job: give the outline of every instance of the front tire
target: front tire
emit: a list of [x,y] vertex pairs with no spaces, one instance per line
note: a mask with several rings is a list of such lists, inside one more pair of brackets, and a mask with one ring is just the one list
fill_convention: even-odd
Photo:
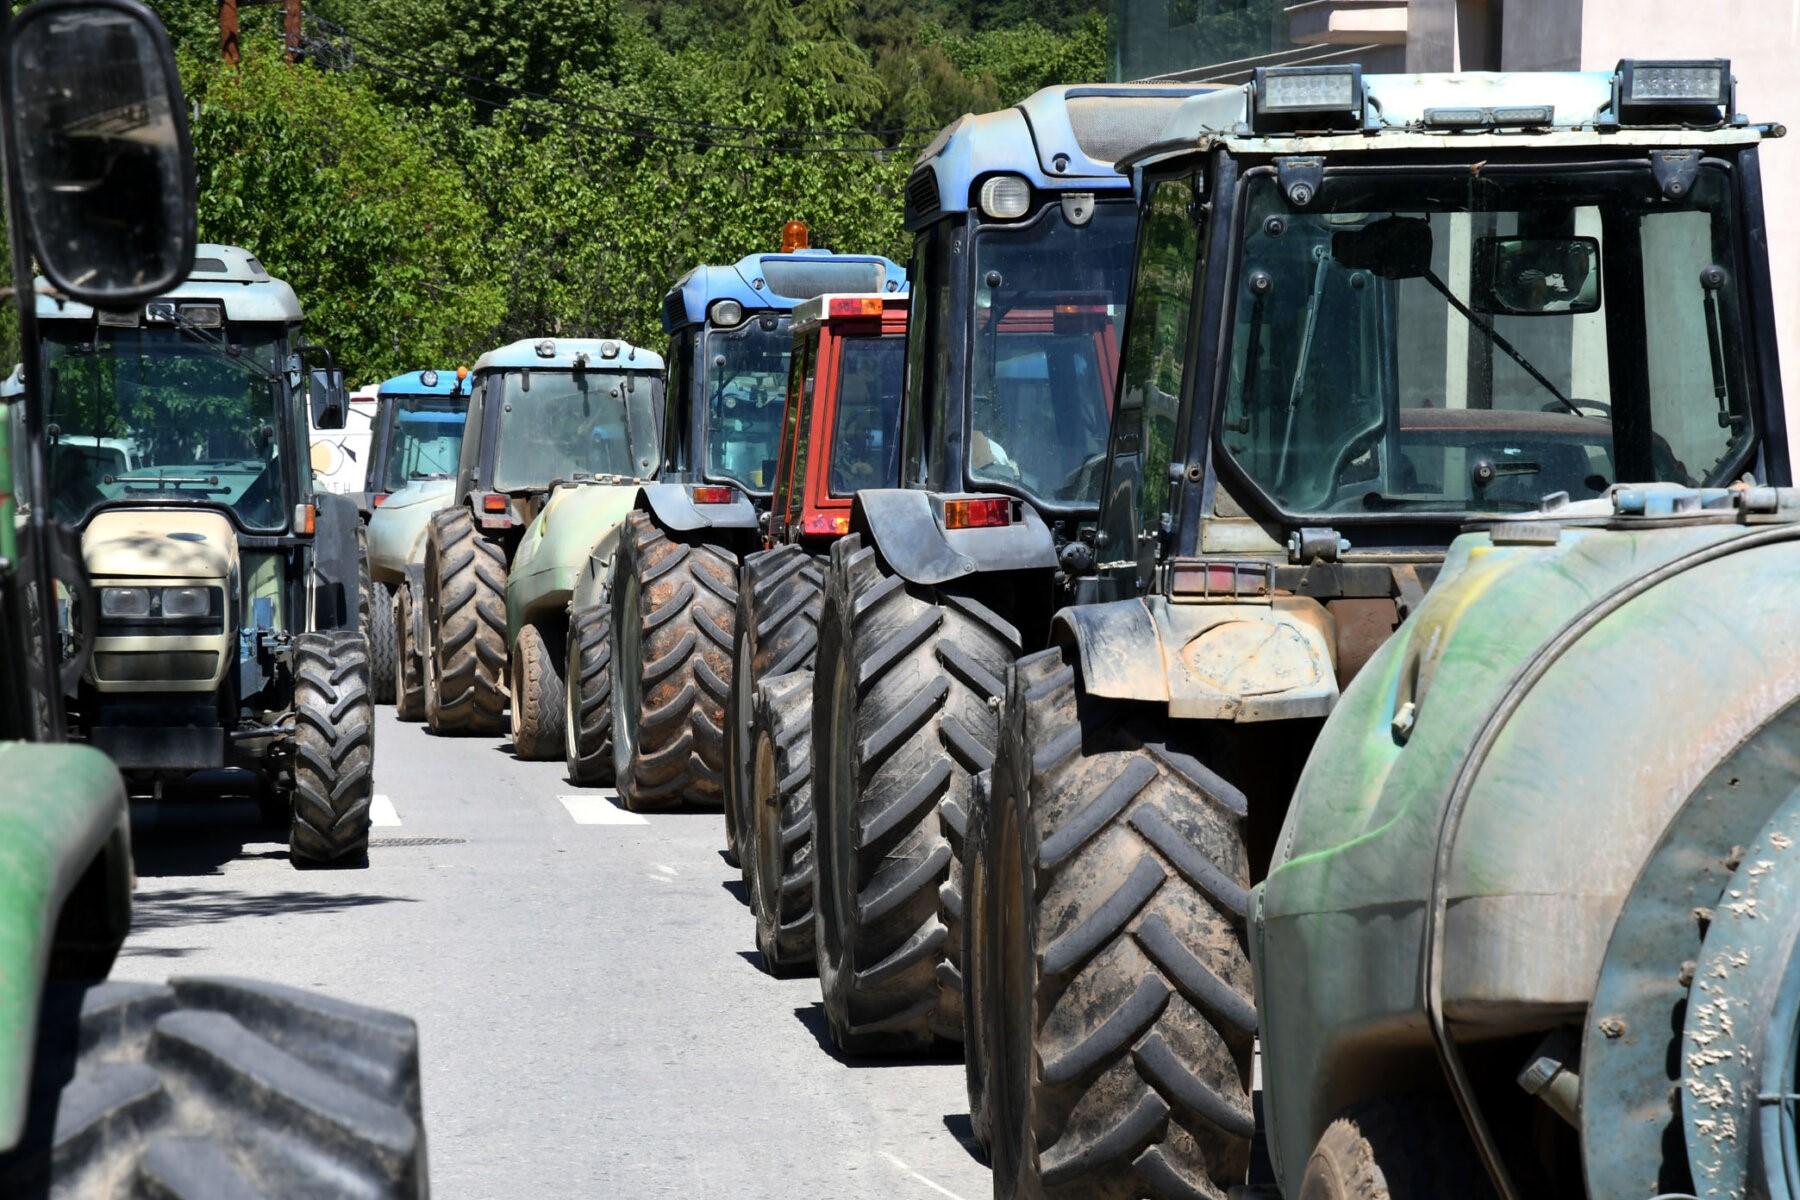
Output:
[[580,786],[607,786],[613,782],[612,725],[612,681],[610,605],[605,603],[576,611],[571,618],[565,675],[565,760],[569,781]]
[[996,1197],[1218,1197],[1246,1177],[1253,1129],[1249,1070],[1256,1020],[1244,921],[1248,902],[1248,862],[1243,835],[1246,797],[1180,749],[1153,740],[1169,722],[1151,713],[1139,732],[1128,706],[1087,696],[1065,651],[1053,650],[1022,659],[1009,686],[987,824],[983,922],[1005,936],[991,939],[980,971],[993,986],[984,1008]]
[[668,809],[684,802],[717,809],[722,805],[725,764],[724,707],[730,684],[736,604],[737,557],[721,547],[673,540],[643,512],[633,512],[624,521],[613,583],[614,747],[615,776],[623,805],[634,811]]
[[426,718],[433,732],[442,735],[498,735],[504,730],[506,718],[506,622],[504,594],[508,563],[503,547],[481,535],[469,510],[460,506],[433,513],[428,533],[425,567],[427,617],[430,627],[429,683],[426,699]]
[[414,590],[410,582],[402,582],[396,590],[394,623],[396,639],[393,689],[397,720],[409,722],[420,722],[426,719],[426,665],[423,649],[415,640]]
[[813,673],[806,670],[766,678],[758,687],[749,730],[751,766],[751,819],[744,852],[755,857],[751,877],[757,945],[766,970],[777,977],[801,974],[813,969],[815,954],[813,902],[814,862],[811,755]]
[[229,1196],[356,1196],[414,1200],[428,1192],[426,1142],[421,1112],[418,1034],[411,1019],[279,985],[222,978],[178,978],[167,984],[104,982],[84,991],[55,986],[45,993],[26,1128],[17,1148],[0,1157],[0,1195],[152,1196],[183,1200]]
[[382,582],[372,584],[369,617],[369,639],[372,700],[378,704],[393,704],[396,700],[397,631],[395,613],[395,587]]
[[514,755],[525,760],[555,760],[564,749],[564,719],[567,700],[563,669],[563,637],[547,634],[542,624],[528,623],[521,627],[511,655],[511,726]]
[[365,641],[356,631],[302,632],[294,641],[294,684],[293,789],[289,840],[291,857],[298,863],[351,866],[366,864],[369,837],[374,747],[373,704],[369,695],[369,666]]
[[914,1051],[962,1037],[959,917],[945,902],[975,774],[991,766],[998,725],[994,708],[1007,667],[1019,653],[1019,635],[1011,625],[980,603],[946,589],[920,590],[889,570],[856,534],[837,542],[822,610],[814,696],[815,937],[828,1022],[839,1048],[852,1053]]

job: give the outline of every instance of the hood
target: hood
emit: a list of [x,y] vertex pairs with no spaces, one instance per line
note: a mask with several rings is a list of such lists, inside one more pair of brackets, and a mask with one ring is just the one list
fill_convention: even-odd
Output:
[[218,512],[190,509],[128,509],[104,510],[93,517],[83,535],[83,556],[91,576],[148,578],[227,579],[235,569],[237,560],[237,538],[229,521]]
[[412,480],[401,488],[387,494],[374,511],[405,508],[423,504],[434,510],[443,507],[453,499],[457,482],[452,477],[426,480]]

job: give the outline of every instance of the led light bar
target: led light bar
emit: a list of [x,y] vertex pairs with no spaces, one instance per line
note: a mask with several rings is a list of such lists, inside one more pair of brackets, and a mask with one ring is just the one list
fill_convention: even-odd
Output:
[[1363,121],[1364,95],[1359,64],[1336,64],[1321,66],[1256,68],[1251,93],[1253,104],[1252,126],[1258,133],[1360,128]]
[[1618,63],[1615,78],[1615,110],[1621,119],[1648,111],[1691,114],[1699,112],[1728,119],[1734,114],[1733,79],[1728,58],[1705,60],[1650,61],[1625,59]]
[[1531,128],[1551,126],[1554,118],[1553,105],[1483,108],[1427,108],[1423,116],[1423,124],[1429,128],[1452,129]]

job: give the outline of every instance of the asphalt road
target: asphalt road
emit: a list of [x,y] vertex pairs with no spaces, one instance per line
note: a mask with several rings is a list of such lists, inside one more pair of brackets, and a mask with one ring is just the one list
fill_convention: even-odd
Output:
[[648,1196],[985,1198],[989,1175],[970,1150],[960,1061],[843,1061],[830,1050],[816,979],[777,981],[760,971],[738,872],[722,860],[723,820],[716,812],[635,817],[611,804],[612,793],[569,786],[559,763],[518,763],[497,739],[439,739],[378,709],[376,789],[378,820],[367,870],[298,871],[288,863],[281,832],[256,827],[253,804],[183,799],[133,807],[138,881],[135,926],[113,975],[148,980],[175,974],[236,974],[270,979],[408,1013],[420,1024],[431,1179],[436,1200]]

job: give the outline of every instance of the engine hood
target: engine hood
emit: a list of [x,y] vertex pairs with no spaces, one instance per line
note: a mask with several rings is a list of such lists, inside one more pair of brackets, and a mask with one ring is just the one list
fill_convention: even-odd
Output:
[[93,517],[82,536],[83,557],[92,576],[143,578],[227,579],[237,566],[237,539],[229,520],[214,511],[187,509],[130,509],[103,511]]

